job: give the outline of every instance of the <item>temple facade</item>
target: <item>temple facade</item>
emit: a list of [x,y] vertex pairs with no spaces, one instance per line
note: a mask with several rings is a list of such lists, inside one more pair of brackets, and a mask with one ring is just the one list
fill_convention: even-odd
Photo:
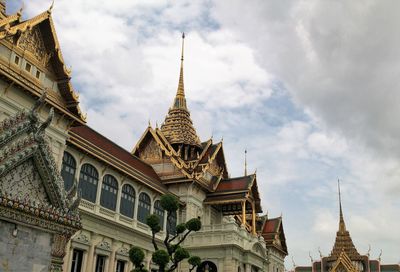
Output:
[[336,234],[336,237],[333,248],[329,256],[321,256],[321,260],[313,261],[310,266],[298,266],[294,268],[295,272],[400,272],[400,264],[382,264],[380,258],[380,257],[376,260],[370,258],[369,252],[364,255],[360,254],[356,248],[353,242],[349,232],[346,228],[342,208],[340,190],[339,185],[339,228]]
[[[47,145],[48,157],[55,162],[35,167],[36,159],[24,160],[26,152],[19,156],[8,169],[18,169],[19,175],[8,174],[5,179],[2,175],[3,158],[0,158],[0,192],[6,196],[14,195],[12,184],[16,184],[31,175],[31,183],[39,184],[46,176],[52,183],[43,183],[45,188],[52,188],[52,193],[44,194],[50,189],[36,189],[43,193],[41,197],[50,201],[51,208],[71,209],[70,220],[63,224],[69,232],[65,233],[64,246],[55,256],[50,250],[42,262],[40,268],[20,270],[15,263],[7,263],[7,267],[1,267],[0,271],[48,271],[51,263],[69,272],[131,272],[132,266],[127,253],[132,246],[140,246],[145,252],[146,267],[150,270],[158,269],[151,261],[153,249],[150,228],[145,224],[147,215],[156,213],[166,230],[166,215],[159,202],[160,196],[170,192],[179,198],[181,205],[174,219],[177,224],[199,216],[203,225],[200,231],[189,235],[184,245],[193,254],[200,256],[203,262],[196,271],[257,271],[284,272],[284,259],[288,253],[283,228],[282,217],[273,218],[263,215],[256,174],[248,174],[238,177],[230,177],[224,155],[223,142],[215,142],[211,139],[200,141],[186,103],[183,72],[183,38],[181,65],[176,95],[162,125],[154,128],[149,125],[131,151],[127,151],[86,125],[86,117],[79,108],[79,97],[71,84],[71,72],[65,65],[52,20],[52,7],[40,14],[27,20],[21,20],[21,11],[10,15],[6,14],[4,0],[0,4],[0,119],[4,128],[0,128],[0,148],[7,150],[12,149],[11,141],[1,141],[20,128],[19,123],[12,121],[23,112],[32,109],[37,120],[29,135],[40,129],[45,140],[33,137],[39,146]],[[27,227],[26,223],[12,220],[1,216],[0,223],[12,232],[15,226]],[[57,241],[58,231],[52,230],[46,239],[52,244]],[[11,235],[0,243],[20,242],[21,237]],[[34,190],[28,190],[16,200],[21,201],[22,197],[35,198]],[[39,252],[31,252],[31,260],[41,260]],[[25,173],[23,169],[38,169],[38,175]],[[177,271],[188,271],[188,264],[183,262]],[[156,236],[161,246],[165,231],[161,232]],[[0,253],[0,265],[4,265],[6,256]],[[7,209],[16,210],[18,205]],[[31,227],[36,230],[44,228]]]

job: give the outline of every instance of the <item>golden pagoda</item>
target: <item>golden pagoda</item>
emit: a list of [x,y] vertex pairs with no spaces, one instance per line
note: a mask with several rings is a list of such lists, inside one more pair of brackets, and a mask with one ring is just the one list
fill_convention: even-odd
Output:
[[183,68],[184,52],[184,40],[185,36],[183,32],[182,37],[181,64],[180,69],[179,81],[176,95],[172,106],[169,110],[164,122],[161,126],[161,131],[175,150],[182,149],[182,157],[186,160],[193,157],[196,151],[198,151],[201,145],[199,137],[198,137],[192,121],[190,117],[190,113],[187,107],[184,88]]
[[340,189],[339,183],[338,182],[339,202],[339,229],[337,232],[335,241],[330,257],[333,260],[338,258],[345,253],[351,260],[361,260],[362,258],[355,247],[351,238],[349,231],[346,230],[346,226],[344,220],[342,208]]
[[365,255],[359,254],[352,240],[349,232],[346,228],[343,214],[339,180],[338,182],[339,208],[339,228],[336,234],[335,242],[332,250],[329,256],[322,256],[322,253],[320,252],[321,259],[316,261],[312,260],[311,266],[297,266],[294,268],[294,272],[400,272],[400,265],[396,264],[381,264],[380,256],[377,260],[370,259],[369,252]]

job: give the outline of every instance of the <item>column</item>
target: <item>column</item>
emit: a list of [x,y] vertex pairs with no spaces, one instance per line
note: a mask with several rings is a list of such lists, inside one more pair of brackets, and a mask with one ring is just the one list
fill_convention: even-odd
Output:
[[65,247],[66,253],[64,257],[63,270],[64,271],[68,271],[70,270],[70,266],[69,268],[71,262],[70,258],[72,254],[71,254],[72,252],[71,241],[72,240],[68,241],[66,248]]
[[87,261],[86,265],[86,269],[82,269],[82,270],[87,272],[91,272],[94,270],[95,254],[95,246],[97,242],[96,239],[96,235],[92,234],[91,240],[91,244],[88,251]]
[[242,204],[242,227],[245,227],[246,225],[246,201],[243,201]]
[[254,201],[252,201],[252,234],[255,235],[257,234],[256,229],[256,220],[255,205]]
[[[115,271],[115,262],[116,248],[114,247],[112,247],[112,251],[109,257],[109,262],[108,271],[111,272]],[[112,243],[115,244],[115,243],[116,242]]]

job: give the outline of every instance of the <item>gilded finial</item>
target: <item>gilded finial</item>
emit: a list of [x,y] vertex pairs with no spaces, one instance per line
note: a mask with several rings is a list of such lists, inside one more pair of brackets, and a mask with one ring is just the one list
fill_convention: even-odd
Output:
[[156,121],[156,129],[158,129],[158,121]]
[[22,16],[22,13],[25,7],[25,4],[23,0],[21,6],[21,7],[18,11],[18,13],[17,11],[18,16]]
[[338,178],[338,191],[339,201],[340,217],[339,228],[339,232],[344,233],[346,230],[345,224],[343,216],[342,206],[341,197],[340,185],[340,181]]
[[55,0],[53,0],[51,5],[48,10],[49,13],[51,13],[54,6],[54,4]]
[[318,247],[318,251],[321,259],[322,261],[323,255],[321,251],[320,247]]
[[311,252],[309,250],[309,257],[311,261],[312,264],[314,261],[312,255],[311,257]]
[[296,264],[294,260],[294,259],[293,255],[291,258],[293,267],[293,270],[295,270],[296,266]]
[[184,42],[185,34],[186,33],[182,32],[182,41],[181,56],[181,61],[185,60],[184,59]]
[[151,127],[151,120],[149,118],[148,123],[148,127]]
[[379,263],[381,260],[382,254],[382,250],[381,248],[380,253],[378,259]]
[[368,250],[366,255],[369,257],[370,255],[371,247],[370,243],[368,246]]
[[247,149],[245,149],[245,153],[244,168],[244,176],[247,176]]
[[185,35],[186,34],[182,33],[182,39],[181,58],[181,62],[179,79],[177,92],[174,103],[173,108],[187,109],[186,105],[186,101],[185,97],[184,88],[183,68],[184,52],[184,41]]

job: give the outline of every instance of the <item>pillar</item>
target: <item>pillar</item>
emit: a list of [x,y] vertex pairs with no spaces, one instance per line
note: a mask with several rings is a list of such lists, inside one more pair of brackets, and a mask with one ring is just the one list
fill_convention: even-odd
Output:
[[256,220],[255,205],[254,200],[252,203],[252,234],[255,235],[257,234],[256,229]]
[[242,204],[242,227],[245,227],[246,225],[246,201],[243,201]]

